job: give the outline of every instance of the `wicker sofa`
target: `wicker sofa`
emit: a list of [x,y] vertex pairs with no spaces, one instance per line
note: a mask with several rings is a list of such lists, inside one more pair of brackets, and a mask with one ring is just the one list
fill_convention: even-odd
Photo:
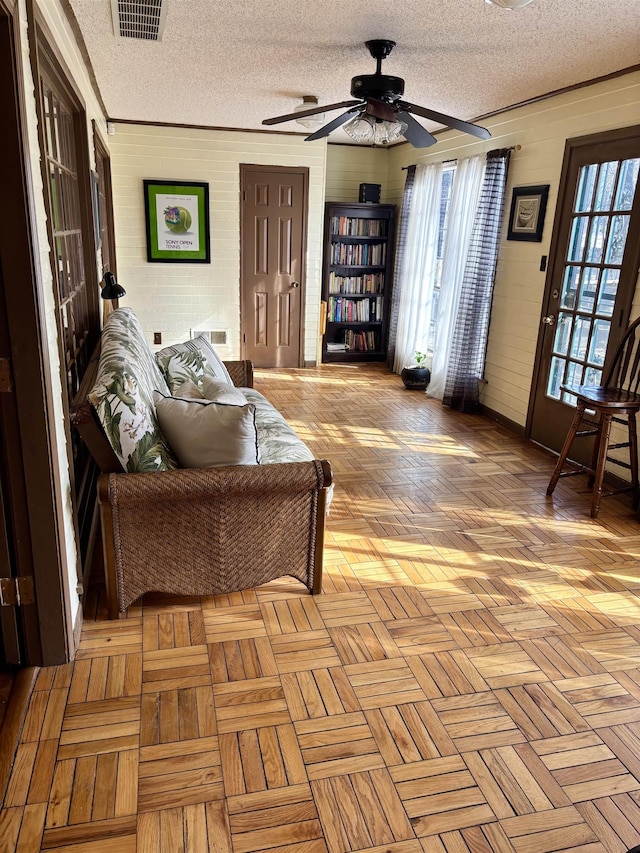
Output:
[[98,488],[109,617],[123,616],[130,604],[148,591],[185,595],[211,595],[251,588],[283,576],[294,576],[314,594],[321,591],[325,516],[332,471],[327,460],[317,460],[265,398],[253,389],[253,367],[248,361],[225,362],[225,372],[255,410],[255,426],[262,456],[261,464],[182,469],[159,429],[153,394],[170,395],[170,389],[131,309],[119,308],[107,319],[99,347],[72,408],[71,418],[100,469]]

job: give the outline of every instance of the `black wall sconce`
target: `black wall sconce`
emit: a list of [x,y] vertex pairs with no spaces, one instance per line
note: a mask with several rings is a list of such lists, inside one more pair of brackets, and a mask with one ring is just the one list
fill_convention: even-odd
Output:
[[111,300],[113,308],[117,308],[118,304],[119,298],[126,295],[126,291],[121,285],[116,282],[114,274],[108,271],[104,273],[103,281],[104,285],[101,291],[101,298],[104,300]]

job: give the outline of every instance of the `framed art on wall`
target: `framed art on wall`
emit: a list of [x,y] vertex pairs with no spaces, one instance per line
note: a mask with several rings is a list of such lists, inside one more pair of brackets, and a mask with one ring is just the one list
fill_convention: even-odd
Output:
[[507,240],[512,240],[541,242],[549,189],[549,185],[515,187],[513,190],[507,237]]
[[147,262],[210,263],[209,201],[208,184],[199,182],[159,180],[144,180],[145,219],[147,244]]

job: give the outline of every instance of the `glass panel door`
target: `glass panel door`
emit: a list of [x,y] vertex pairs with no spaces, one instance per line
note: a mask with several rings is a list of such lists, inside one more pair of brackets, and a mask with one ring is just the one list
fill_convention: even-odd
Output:
[[640,165],[640,158],[588,164],[580,168],[574,208],[571,215],[570,238],[565,260],[550,370],[547,385],[547,394],[552,398],[573,405],[575,398],[561,388],[564,383],[600,384],[620,277],[622,263]]
[[[578,140],[568,140],[555,221],[533,392],[533,401],[528,425],[530,438],[554,450],[559,450],[573,415],[576,399],[563,386],[570,384],[600,384],[611,354],[615,349],[627,326],[640,263],[640,129],[631,128],[602,135],[591,144]],[[584,450],[575,454],[582,461],[589,459],[590,449],[584,441]]]

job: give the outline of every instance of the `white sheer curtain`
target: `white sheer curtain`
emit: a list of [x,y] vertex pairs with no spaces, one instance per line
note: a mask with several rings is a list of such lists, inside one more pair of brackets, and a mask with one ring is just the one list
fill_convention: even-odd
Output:
[[[456,168],[447,218],[447,228],[443,249],[442,271],[430,382],[427,391],[428,396],[442,400],[444,393],[456,316],[457,316],[464,274],[486,163],[485,154],[458,161]],[[440,207],[434,207],[432,217],[437,227]]]
[[417,166],[407,233],[406,252],[401,273],[403,284],[399,307],[394,371],[399,373],[405,365],[413,364],[415,351],[425,351],[431,318],[433,286],[437,264],[437,254],[441,185],[443,164],[433,164],[426,166]]

